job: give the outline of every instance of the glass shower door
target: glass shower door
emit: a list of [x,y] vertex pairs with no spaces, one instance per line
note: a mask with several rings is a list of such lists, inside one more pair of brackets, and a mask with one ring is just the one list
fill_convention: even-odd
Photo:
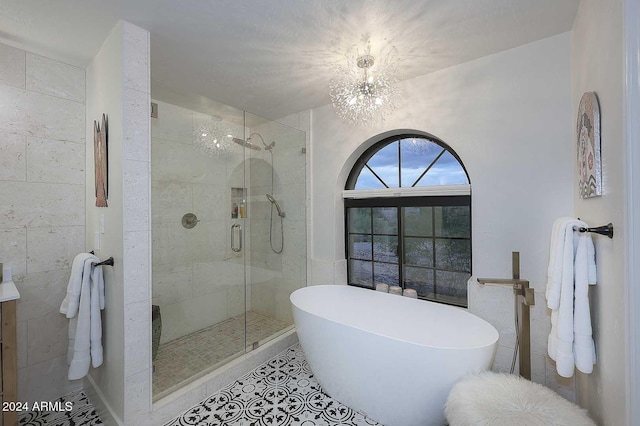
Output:
[[245,273],[245,234],[246,202],[244,128],[244,112],[225,107],[222,116],[215,108],[204,111],[157,100],[159,117],[152,119],[152,160],[153,312],[153,396],[157,399],[245,353],[246,296]]
[[247,349],[253,349],[294,327],[289,295],[295,290],[306,285],[306,134],[300,130],[245,112],[245,130],[250,145],[245,151],[245,181],[247,185],[248,215],[246,221],[246,239],[247,251],[245,255],[247,291]]

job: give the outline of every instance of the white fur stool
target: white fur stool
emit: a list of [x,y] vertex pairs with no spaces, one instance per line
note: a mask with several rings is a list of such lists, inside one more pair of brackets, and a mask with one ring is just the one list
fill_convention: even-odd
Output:
[[445,409],[446,418],[450,426],[499,426],[503,425],[532,426],[595,426],[594,422],[589,418],[585,410],[566,400],[548,388],[514,375],[484,372],[479,374],[467,376],[455,385],[449,395]]

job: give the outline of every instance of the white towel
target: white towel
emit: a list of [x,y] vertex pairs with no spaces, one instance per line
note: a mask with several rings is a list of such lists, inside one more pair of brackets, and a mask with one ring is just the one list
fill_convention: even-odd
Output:
[[596,362],[595,345],[592,336],[592,332],[590,311],[588,295],[588,286],[596,283],[595,270],[595,253],[592,240],[590,236],[586,234],[580,235],[576,252],[575,265],[575,296],[574,319],[574,344],[573,349],[576,368],[580,371],[587,374],[593,372],[593,366]]
[[69,366],[68,379],[73,380],[79,379],[87,375],[91,363],[95,367],[101,365],[103,360],[101,339],[102,335],[100,310],[104,308],[104,284],[101,266],[95,268],[92,264],[100,261],[95,255],[83,253],[77,256],[72,267],[72,272],[68,288],[68,293],[60,308],[60,312],[65,314],[70,319],[69,328],[69,346],[67,354],[67,360]]
[[567,245],[572,248],[573,234],[573,226],[587,226],[585,222],[579,221],[572,217],[561,217],[555,221],[553,225],[550,246],[550,253],[546,289],[546,294],[547,304],[550,309],[558,309],[560,304],[560,297],[563,277],[563,273],[570,275],[572,274],[571,270],[567,270],[568,266],[572,268],[573,258],[573,253],[564,250]]
[[[587,223],[571,218],[564,217],[557,219],[553,226],[546,294],[548,307],[552,309],[551,318],[551,332],[548,339],[548,353],[555,362],[558,374],[564,377],[572,377],[576,364],[581,371],[590,372],[595,361],[588,303],[588,284],[595,284],[596,271],[593,245],[590,234],[581,234],[573,228],[588,227]],[[591,362],[590,367],[585,366]],[[579,363],[576,357],[580,357]]]
[[80,301],[80,295],[85,261],[89,258],[98,258],[88,253],[79,253],[73,260],[71,274],[67,288],[67,294],[60,307],[60,313],[66,314],[67,318],[73,318],[77,314]]
[[93,267],[91,275],[91,282],[90,331],[90,338],[91,358],[93,367],[96,368],[102,364],[103,360],[102,336],[101,315],[100,311],[104,308],[104,283],[102,266]]

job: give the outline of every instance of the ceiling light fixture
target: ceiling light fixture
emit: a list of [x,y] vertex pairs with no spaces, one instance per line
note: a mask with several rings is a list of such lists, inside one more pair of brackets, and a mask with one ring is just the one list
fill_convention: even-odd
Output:
[[383,121],[387,115],[397,108],[396,100],[398,77],[397,78],[398,63],[397,56],[394,48],[378,62],[370,52],[370,47],[368,44],[365,53],[361,55],[347,55],[347,61],[335,64],[337,77],[330,81],[330,97],[337,114],[343,119],[357,125],[364,125],[372,122]]

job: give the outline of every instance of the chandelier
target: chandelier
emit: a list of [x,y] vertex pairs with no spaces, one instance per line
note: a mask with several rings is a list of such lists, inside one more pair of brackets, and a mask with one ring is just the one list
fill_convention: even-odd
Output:
[[193,141],[196,147],[210,156],[216,157],[231,151],[231,140],[233,131],[229,125],[222,121],[210,118],[194,120],[193,131]]
[[397,86],[398,80],[397,76],[398,64],[394,49],[378,61],[370,52],[370,46],[367,46],[365,53],[361,55],[347,55],[347,61],[335,64],[336,77],[330,81],[330,97],[337,114],[343,119],[357,125],[363,125],[384,120],[387,115],[397,108],[395,96],[398,92]]

